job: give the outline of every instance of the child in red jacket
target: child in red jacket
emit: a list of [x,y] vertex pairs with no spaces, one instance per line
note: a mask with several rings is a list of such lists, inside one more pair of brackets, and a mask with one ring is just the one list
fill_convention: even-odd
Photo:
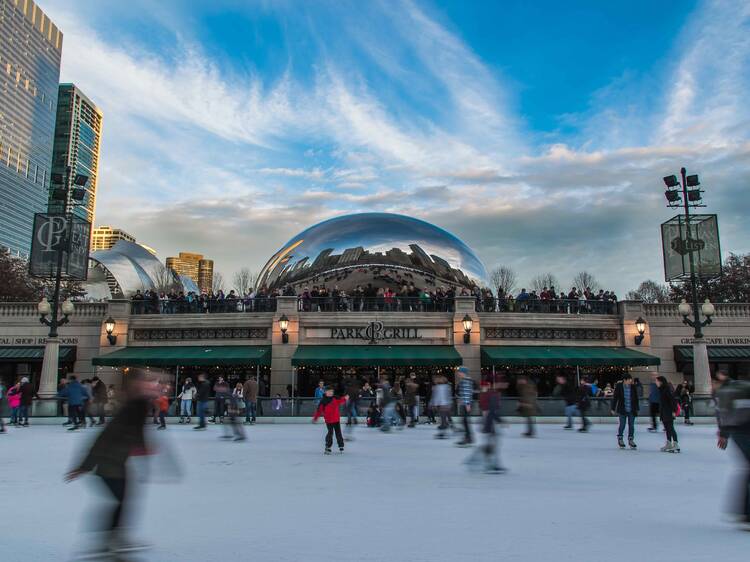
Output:
[[159,420],[160,425],[156,429],[162,430],[166,429],[166,415],[168,411],[169,405],[169,401],[166,395],[162,394],[154,400],[154,406],[158,412]]
[[333,433],[335,432],[338,446],[341,453],[344,451],[344,441],[340,424],[340,406],[347,401],[348,395],[341,398],[335,398],[333,387],[326,387],[325,393],[320,402],[313,418],[314,424],[322,414],[326,423],[327,429],[327,434],[325,440],[325,454],[331,454],[331,449],[333,441]]

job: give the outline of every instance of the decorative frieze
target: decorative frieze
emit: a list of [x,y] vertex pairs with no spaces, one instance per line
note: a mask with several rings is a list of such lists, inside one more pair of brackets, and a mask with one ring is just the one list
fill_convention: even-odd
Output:
[[567,340],[618,340],[618,331],[614,329],[567,328],[528,328],[502,327],[500,328],[485,328],[485,339],[516,339]]
[[150,328],[148,329],[134,329],[133,334],[134,340],[143,341],[207,340],[248,339],[267,339],[268,335],[268,328],[194,328],[178,329]]

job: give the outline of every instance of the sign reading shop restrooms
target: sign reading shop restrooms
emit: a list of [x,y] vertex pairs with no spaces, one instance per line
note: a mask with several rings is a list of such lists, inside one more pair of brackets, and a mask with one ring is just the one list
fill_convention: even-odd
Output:
[[362,326],[337,326],[326,328],[307,328],[305,332],[306,337],[310,339],[343,340],[356,340],[374,343],[381,341],[437,339],[447,339],[447,332],[446,328],[426,328],[403,326],[386,326],[380,321],[374,321]]

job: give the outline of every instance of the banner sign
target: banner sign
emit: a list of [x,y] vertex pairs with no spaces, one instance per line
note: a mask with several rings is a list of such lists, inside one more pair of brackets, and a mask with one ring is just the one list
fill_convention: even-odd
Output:
[[91,224],[80,217],[41,213],[37,213],[34,218],[33,233],[30,261],[30,274],[37,277],[53,278],[56,276],[59,252],[62,252],[62,278],[82,281],[87,279]]
[[718,228],[717,215],[691,215],[689,225],[683,215],[678,215],[661,225],[665,276],[666,281],[690,279],[690,258],[692,253],[694,271],[697,278],[702,279],[711,279],[721,275],[721,255]]

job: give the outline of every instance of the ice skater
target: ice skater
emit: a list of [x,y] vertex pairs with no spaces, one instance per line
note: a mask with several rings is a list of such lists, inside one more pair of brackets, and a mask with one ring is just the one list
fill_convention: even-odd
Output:
[[401,423],[401,419],[396,410],[397,403],[390,383],[386,375],[381,375],[380,386],[382,393],[382,411],[383,409],[381,431],[386,432],[390,431],[394,425],[400,429],[404,429]]
[[440,439],[447,439],[446,433],[450,426],[450,416],[451,396],[450,387],[445,376],[439,375],[435,377],[431,397],[431,408],[439,413],[440,419],[440,423],[435,438]]
[[660,403],[660,416],[666,435],[666,444],[660,449],[662,452],[679,453],[680,449],[678,441],[678,437],[674,427],[675,415],[677,404],[667,379],[663,376],[657,376],[656,383],[659,389]]
[[633,377],[627,372],[621,381],[617,381],[611,403],[611,414],[619,416],[619,425],[617,439],[619,448],[625,449],[625,443],[623,439],[625,426],[627,422],[628,430],[628,445],[632,450],[637,448],[634,438],[635,434],[635,424],[639,409],[639,401],[635,386],[633,383]]
[[736,493],[731,495],[735,498],[734,505],[730,506],[731,514],[735,516],[744,529],[750,531],[750,382],[730,380],[723,371],[718,371],[716,396],[718,405],[718,420],[719,430],[718,447],[723,450],[727,448],[729,439],[734,441],[744,461],[744,465],[738,479],[738,488]]
[[99,478],[115,501],[107,503],[109,510],[105,516],[96,518],[102,524],[97,536],[101,540],[88,551],[82,554],[78,559],[99,559],[110,556],[115,558],[123,554],[145,549],[145,545],[138,544],[129,539],[125,533],[124,519],[128,515],[129,499],[131,495],[127,464],[130,456],[147,454],[144,433],[144,425],[150,403],[157,397],[159,391],[157,384],[140,371],[132,371],[127,378],[126,399],[122,407],[100,433],[88,452],[78,465],[65,475],[65,481],[70,482],[87,473],[92,472]]
[[177,398],[181,401],[179,402],[180,408],[180,418],[179,423],[182,424],[184,423],[191,424],[192,408],[192,404],[197,392],[196,387],[192,384],[192,379],[188,377],[183,385],[180,393]]
[[472,407],[474,388],[474,382],[469,375],[469,371],[467,367],[462,366],[457,369],[458,382],[457,385],[457,396],[458,408],[463,420],[464,432],[464,438],[457,443],[458,446],[470,446],[473,442],[470,421],[470,416]]
[[484,472],[490,474],[501,474],[506,472],[505,468],[501,466],[499,459],[499,441],[496,424],[501,422],[500,411],[500,389],[507,387],[507,383],[502,380],[488,384],[480,395],[480,408],[483,413],[483,419],[482,432],[485,436],[485,443],[475,449],[465,462],[471,470],[476,470],[483,466]]
[[228,397],[227,406],[227,412],[230,426],[224,425],[224,432],[221,439],[232,439],[237,442],[246,440],[244,428],[239,419],[243,400],[241,391],[237,390],[242,388],[241,383],[237,383],[239,387]]
[[327,432],[325,439],[325,448],[324,453],[330,455],[333,442],[333,434],[335,433],[337,444],[341,453],[344,453],[344,440],[341,429],[340,418],[340,407],[347,401],[348,396],[338,398],[334,396],[334,390],[332,386],[325,387],[325,393],[321,398],[312,420],[314,424],[322,415],[326,424]]

